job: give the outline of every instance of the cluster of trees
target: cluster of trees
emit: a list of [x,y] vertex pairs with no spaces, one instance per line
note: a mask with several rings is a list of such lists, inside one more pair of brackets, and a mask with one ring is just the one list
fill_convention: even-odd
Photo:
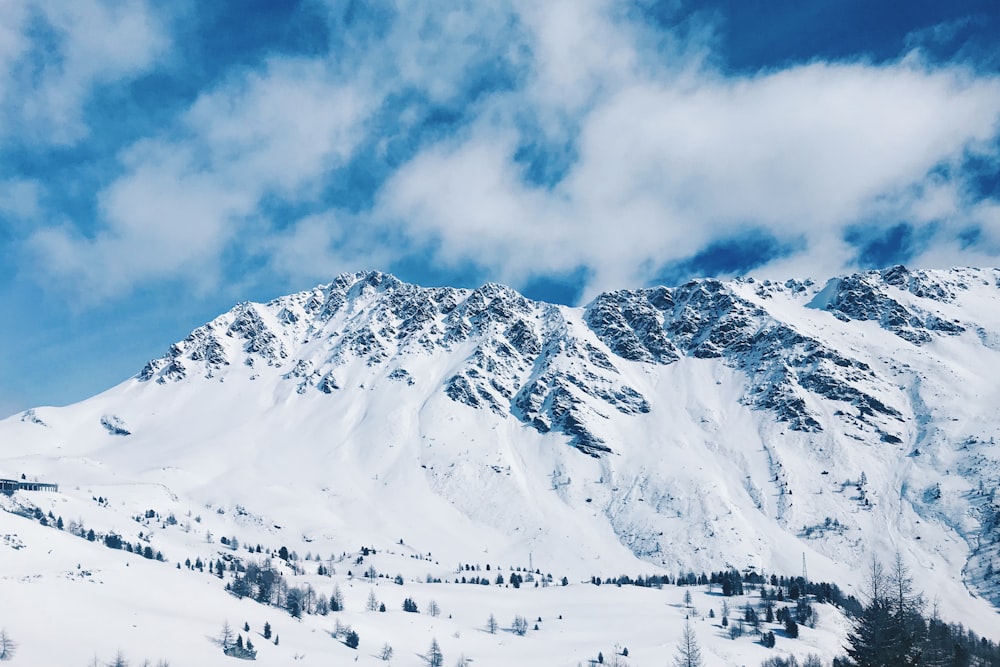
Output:
[[946,624],[934,611],[929,618],[925,615],[923,597],[915,590],[912,578],[898,553],[887,571],[877,559],[873,559],[868,573],[864,606],[856,616],[854,628],[848,638],[848,660],[837,660],[834,665],[858,667],[910,666],[917,667],[967,667],[971,665],[1000,665],[1000,646],[965,629],[960,625]]
[[163,554],[159,551],[154,551],[149,543],[144,545],[139,541],[134,544],[130,543],[114,533],[109,533],[102,538],[104,545],[112,549],[120,549],[143,556],[144,558],[161,561],[165,560]]
[[[665,585],[719,587],[724,596],[743,595],[747,586],[754,588],[770,585],[775,591],[771,594],[777,601],[794,600],[807,595],[819,602],[827,602],[850,609],[860,609],[859,603],[852,597],[843,595],[839,588],[833,583],[807,581],[802,577],[789,577],[774,575],[767,577],[752,571],[741,573],[734,569],[726,571],[712,572],[711,574],[688,572],[679,574],[676,578],[666,575],[640,575],[633,577],[624,574],[614,578],[594,576],[590,577],[590,583],[597,585],[629,585],[661,588]],[[568,581],[564,576],[561,585],[568,585]]]
[[762,663],[761,667],[823,667],[823,663],[819,656],[814,654],[810,654],[801,662],[793,655],[786,658],[778,657],[772,657],[767,659]]
[[[101,662],[95,654],[92,660],[87,667],[129,667],[130,662],[120,649],[109,662]],[[162,659],[155,663],[157,667],[170,667],[170,663],[166,660]],[[154,663],[148,659],[140,663],[144,666],[152,667]]]
[[[223,626],[219,638],[219,643],[222,648],[225,655],[248,660],[255,660],[257,653],[249,636],[244,642],[242,634],[234,633],[227,620]],[[249,623],[244,623],[244,632],[250,632]],[[269,631],[269,626],[264,627]]]
[[[92,529],[87,529],[83,522],[70,521],[68,525],[68,532],[81,538],[93,542],[100,541],[109,548],[137,554],[151,560],[165,561],[164,555],[158,550],[154,550],[150,544],[143,544],[141,539],[132,544],[114,532],[105,534],[97,533]],[[56,517],[51,510],[46,514],[36,507],[31,514],[43,526],[52,526],[59,530],[63,530],[67,528],[62,516]],[[138,535],[142,539],[142,532]]]
[[[329,613],[342,611],[344,607],[344,597],[339,585],[334,586],[333,590],[329,596],[317,592],[311,585],[289,586],[282,574],[272,566],[270,559],[235,564],[235,574],[232,581],[226,583],[226,589],[239,598],[248,597],[260,603],[282,607],[293,617],[299,618],[304,614],[317,614],[325,616]],[[379,605],[380,610],[384,610],[384,605]]]
[[[668,575],[639,575],[635,577],[631,577],[628,575],[621,575],[615,578],[607,577],[602,580],[600,576],[591,576],[590,583],[594,585],[613,585],[618,586],[629,585],[660,588],[665,585],[670,585],[674,580]],[[565,576],[561,581],[564,586],[569,584]]]
[[226,589],[240,598],[247,597],[264,604],[271,604],[278,601],[278,594],[286,585],[283,577],[271,564],[270,559],[262,559],[258,561],[251,561],[242,567],[242,572],[238,571],[232,582],[227,583]]

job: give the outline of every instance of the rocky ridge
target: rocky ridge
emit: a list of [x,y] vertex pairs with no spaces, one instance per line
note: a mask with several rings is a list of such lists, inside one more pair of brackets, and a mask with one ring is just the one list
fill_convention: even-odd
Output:
[[[673,288],[661,287],[603,293],[580,310],[533,301],[504,286],[490,283],[476,289],[421,288],[380,272],[345,273],[329,284],[262,304],[244,303],[196,330],[140,371],[139,380],[168,383],[196,374],[210,379],[231,364],[280,370],[298,393],[338,391],[338,369],[351,362],[389,369],[387,379],[414,381],[406,367],[409,355],[430,355],[462,349],[463,363],[441,382],[441,390],[456,403],[516,419],[541,432],[562,432],[580,450],[595,457],[614,451],[594,426],[614,414],[631,415],[649,412],[651,401],[622,378],[621,363],[669,365],[684,359],[718,359],[747,376],[743,403],[767,411],[796,431],[818,432],[830,426],[829,412],[844,426],[888,442],[902,442],[905,398],[890,378],[876,373],[863,354],[848,354],[767,308],[776,294],[802,302],[843,322],[872,322],[910,344],[921,347],[936,338],[959,335],[971,327],[935,312],[935,304],[951,304],[963,281],[898,267],[835,279],[820,290],[810,283],[698,280]],[[912,298],[905,304],[897,296],[903,292]]]

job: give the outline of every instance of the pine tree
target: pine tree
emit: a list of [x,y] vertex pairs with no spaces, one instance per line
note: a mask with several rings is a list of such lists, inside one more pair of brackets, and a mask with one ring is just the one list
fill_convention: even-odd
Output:
[[294,587],[288,589],[286,596],[286,602],[285,606],[287,610],[293,618],[300,618],[303,610],[303,600],[302,591],[299,589]]
[[432,642],[427,655],[428,667],[442,667],[444,659],[439,645],[436,638],[432,638]]
[[265,622],[263,630],[263,636],[266,640],[271,638],[272,630],[270,624],[267,622]]
[[847,652],[856,667],[880,667],[894,663],[888,662],[893,651],[889,625],[891,617],[886,578],[881,563],[873,557],[866,583],[867,588],[866,593],[867,602],[855,624],[853,631],[849,634]]
[[333,592],[330,598],[330,610],[335,612],[344,611],[344,597],[339,585],[338,583],[334,588]]
[[352,649],[356,649],[359,644],[359,637],[356,631],[351,630],[347,632],[345,639],[345,645]]
[[921,615],[922,599],[913,589],[912,579],[898,552],[891,571],[887,576],[879,560],[873,558],[867,582],[866,603],[848,638],[847,654],[858,667],[880,667],[884,665],[904,667],[918,664],[921,660],[921,651],[927,637],[927,627]]
[[367,601],[367,610],[373,612],[378,610],[379,604],[375,594],[374,589],[371,589]]
[[392,657],[394,652],[392,647],[389,643],[385,643],[382,648],[379,657],[384,661],[389,661]]
[[12,640],[4,628],[0,628],[0,660],[11,660],[15,655],[17,647],[16,643]]
[[891,607],[890,634],[895,638],[895,650],[893,658],[901,666],[914,665],[920,662],[921,646],[926,638],[926,625],[921,615],[923,604],[921,596],[914,592],[912,578],[899,552],[897,550],[888,581],[890,594],[892,598]]
[[703,664],[699,646],[694,632],[690,624],[690,619],[686,619],[684,629],[678,646],[678,650],[675,656],[674,663],[676,667],[702,667]]
[[496,634],[498,627],[498,623],[493,613],[491,613],[488,619],[487,624],[487,629],[490,634]]

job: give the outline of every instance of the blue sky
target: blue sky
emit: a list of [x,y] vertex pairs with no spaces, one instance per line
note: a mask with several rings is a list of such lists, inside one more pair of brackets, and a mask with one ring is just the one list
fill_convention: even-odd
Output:
[[1000,10],[993,0],[886,2],[863,0],[780,2],[649,0],[466,1],[342,0],[177,2],[8,0],[0,5],[0,393],[0,417],[33,406],[77,401],[124,380],[195,327],[243,300],[262,300],[329,281],[340,272],[373,267],[424,285],[506,282],[534,297],[575,305],[602,290],[744,274],[818,278],[901,262],[915,266],[996,265],[1000,247]]

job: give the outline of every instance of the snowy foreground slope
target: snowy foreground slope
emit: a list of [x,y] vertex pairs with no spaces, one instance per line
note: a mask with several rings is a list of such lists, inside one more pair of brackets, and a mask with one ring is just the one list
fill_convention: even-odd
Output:
[[[493,654],[521,664],[573,665],[615,642],[660,642],[645,665],[669,660],[683,618],[678,589],[630,590],[578,584],[592,577],[728,569],[800,575],[804,553],[810,578],[856,587],[872,553],[887,560],[898,550],[942,615],[998,639],[1000,588],[993,572],[1000,507],[993,499],[1000,468],[996,439],[1000,425],[1000,270],[918,271],[898,267],[819,283],[703,280],[678,287],[604,293],[583,309],[538,303],[496,284],[473,290],[417,288],[380,273],[345,274],[329,285],[262,304],[243,303],[180,341],[131,380],[77,405],[33,410],[0,422],[0,477],[59,483],[59,494],[19,491],[4,507],[31,514],[27,505],[161,551],[166,565],[105,548],[14,514],[0,513],[0,595],[38,613],[0,619],[20,634],[24,661],[34,625],[55,612],[67,619],[108,608],[107,620],[153,617],[219,652],[207,639],[222,621],[279,624],[276,611],[227,595],[212,575],[173,569],[187,558],[217,559],[220,537],[327,557],[372,546],[388,561],[377,568],[412,579],[455,578],[456,563],[539,569],[573,584],[528,590],[417,588],[381,582],[389,613],[367,635],[411,634],[416,652],[435,634],[445,649],[457,631],[481,665]],[[478,634],[491,610],[504,625],[520,606],[526,616],[566,616],[563,640],[538,640],[551,654],[514,641],[503,650]],[[136,623],[137,642],[106,636],[88,618],[72,646],[107,653],[119,644],[135,657],[181,656]],[[312,618],[295,625],[285,615],[280,633],[289,653],[270,664],[288,664],[292,635],[312,657],[332,640]],[[762,647],[714,639],[708,619],[698,629],[719,664],[760,664]],[[346,576],[349,561],[335,567],[344,587],[355,586],[352,622],[365,642],[367,585]],[[437,600],[454,625],[398,611],[405,595]],[[830,658],[842,641],[843,619],[829,608],[830,622],[815,629],[818,652]],[[650,633],[650,639],[592,635],[587,623],[608,632],[612,612],[623,630]],[[67,646],[59,664],[84,664],[89,657]],[[177,523],[132,520],[150,510]],[[701,590],[700,613],[719,604]],[[396,664],[420,664],[412,652]]]

